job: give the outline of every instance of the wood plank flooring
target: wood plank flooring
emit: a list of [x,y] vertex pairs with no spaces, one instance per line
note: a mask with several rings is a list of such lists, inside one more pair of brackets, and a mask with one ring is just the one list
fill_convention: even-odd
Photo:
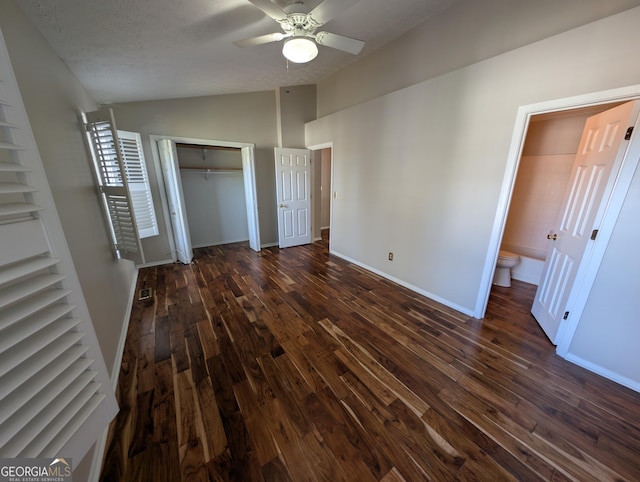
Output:
[[137,288],[153,288],[153,300],[134,302],[118,386],[120,413],[111,424],[101,481],[363,481],[532,480],[575,481],[640,480],[640,395],[559,358],[529,313],[534,287],[516,281],[510,289],[494,287],[485,320],[469,318],[329,254],[326,239],[308,246],[253,252],[243,243],[196,250],[195,262],[188,266],[177,264],[141,269]]

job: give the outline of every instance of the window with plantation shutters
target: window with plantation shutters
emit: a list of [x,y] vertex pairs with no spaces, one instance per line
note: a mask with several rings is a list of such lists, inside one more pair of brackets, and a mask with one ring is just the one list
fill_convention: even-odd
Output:
[[[129,259],[138,264],[144,264],[144,258],[138,229],[137,218],[131,193],[129,178],[133,177],[136,181],[140,176],[134,173],[133,164],[140,164],[141,155],[135,155],[138,162],[134,162],[134,156],[129,155],[129,176],[127,172],[127,166],[120,141],[118,137],[112,112],[108,110],[85,113],[85,125],[89,146],[93,157],[97,184],[100,192],[116,256]],[[127,139],[127,147],[131,152],[131,143]],[[147,197],[150,203],[150,192]]]
[[142,238],[158,235],[158,230],[145,161],[140,134],[138,133],[118,130],[117,134],[123,159],[124,170],[128,185],[138,230],[139,237]]
[[0,458],[29,457],[67,457],[79,462],[103,431],[118,410],[115,398],[66,242],[1,34],[0,35]]

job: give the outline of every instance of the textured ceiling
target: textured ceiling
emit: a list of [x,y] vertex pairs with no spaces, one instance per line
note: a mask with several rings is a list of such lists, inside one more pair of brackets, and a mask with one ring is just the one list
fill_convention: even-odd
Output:
[[[374,51],[438,12],[452,5],[458,0],[362,0],[326,25],[321,29],[366,41],[366,46],[358,56],[320,46],[320,53],[314,61],[304,65],[288,64],[281,53],[281,42],[242,49],[233,45],[234,41],[281,30],[278,24],[246,0],[14,0],[98,102],[117,102],[213,95],[274,89],[281,86],[313,84],[357,59]],[[321,0],[275,0],[280,6],[306,12],[318,4]]]

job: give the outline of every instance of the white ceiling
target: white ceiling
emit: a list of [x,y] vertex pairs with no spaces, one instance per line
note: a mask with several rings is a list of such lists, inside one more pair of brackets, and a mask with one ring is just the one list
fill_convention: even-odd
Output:
[[[246,0],[14,0],[97,101],[104,103],[187,97],[269,90],[282,86],[313,84],[357,59],[374,51],[438,12],[452,5],[458,0],[363,0],[326,24],[322,29],[366,41],[366,46],[358,56],[320,46],[318,58],[305,65],[288,64],[281,53],[281,42],[245,48],[235,47],[231,42],[259,35],[282,31],[276,22]],[[274,0],[283,8],[295,1],[297,11],[310,11],[321,0]]]

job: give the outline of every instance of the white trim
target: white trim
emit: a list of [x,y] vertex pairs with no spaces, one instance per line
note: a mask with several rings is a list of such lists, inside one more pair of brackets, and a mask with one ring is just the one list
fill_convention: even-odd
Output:
[[599,365],[572,354],[568,354],[565,359],[575,364],[624,386],[625,386],[637,392],[640,392],[640,382],[630,379]]
[[[495,264],[497,259],[520,159],[530,118],[535,115],[609,103],[628,101],[640,98],[640,83],[636,85],[522,106],[518,108],[515,125],[494,221],[473,316],[477,318],[483,318],[487,308]],[[610,237],[611,229],[601,229],[602,235],[598,237],[589,258],[582,261],[584,267],[582,279],[573,283],[567,307],[571,306],[571,318],[566,322],[561,324],[557,338],[558,344],[556,351],[561,357],[566,357],[581,316]],[[608,204],[601,226],[610,227],[608,223],[615,223],[630,183],[633,172],[638,163],[640,144],[639,136],[634,136],[619,172],[619,176]]]
[[614,186],[598,227],[598,235],[585,262],[585,266],[578,290],[572,290],[567,303],[566,311],[570,311],[570,316],[566,322],[560,324],[559,331],[557,335],[558,342],[557,351],[558,355],[568,358],[570,346],[578,326],[586,305],[599,268],[606,251],[635,172],[640,162],[640,115],[633,126],[637,135],[632,136],[617,174]]
[[465,307],[458,305],[413,285],[377,269],[360,262],[336,251],[330,249],[330,253],[343,259],[351,263],[374,273],[399,285],[409,289],[430,299],[469,316],[473,316],[473,312]]
[[[497,208],[494,220],[486,258],[473,316],[477,318],[483,318],[487,307],[495,265],[505,224],[518,166],[530,118],[534,115],[567,110],[583,107],[616,102],[633,100],[640,97],[640,84],[631,86],[522,106],[518,108],[516,119]],[[590,288],[590,284],[574,284],[570,298],[574,303],[572,308],[576,316],[572,315],[574,327],[566,327],[559,339],[558,345],[563,347],[562,351],[557,352],[561,355],[567,351],[563,348],[569,345],[579,319],[578,313],[582,313]],[[603,239],[598,242],[603,246],[602,253],[592,255],[586,277],[595,276],[607,243]],[[617,184],[611,198],[623,197],[628,187]],[[616,218],[620,208],[610,205],[607,214]],[[630,162],[637,163],[637,159]]]
[[106,449],[106,445],[110,426],[107,426],[104,430],[102,435],[98,439],[95,443],[95,446],[92,455],[92,462],[89,475],[88,482],[99,482],[100,474],[104,457],[104,453]]
[[126,341],[133,305],[135,299],[139,270],[136,266],[131,285],[131,290],[129,296],[125,318],[120,336],[115,358],[114,360],[110,377],[111,383],[115,393],[117,390],[120,369],[122,364],[122,359],[124,352]]
[[160,260],[143,264],[144,265],[138,265],[137,268],[147,268],[151,267],[164,265],[173,263],[177,261],[176,259],[163,259],[165,260]]
[[[132,279],[131,290],[127,306],[126,315],[120,336],[115,358],[112,368],[110,379],[114,392],[117,392],[117,388],[124,350],[126,342],[133,304],[135,298],[139,269],[137,266]],[[89,477],[89,481],[94,482],[98,482],[104,457],[109,429],[110,425],[108,425],[101,436],[96,442],[92,458],[92,462]]]
[[241,238],[243,239],[227,240],[211,243],[203,243],[191,246],[194,248],[202,248],[230,244],[244,242],[249,242],[248,238]]
[[[329,148],[331,151],[331,155],[330,164],[331,168],[330,179],[330,215],[329,226],[321,227],[321,229],[330,229],[333,223],[334,189],[334,141],[326,142],[309,146],[306,148],[312,151],[316,151]],[[318,217],[322,213],[317,213]],[[315,194],[320,195],[320,193],[312,193]]]

